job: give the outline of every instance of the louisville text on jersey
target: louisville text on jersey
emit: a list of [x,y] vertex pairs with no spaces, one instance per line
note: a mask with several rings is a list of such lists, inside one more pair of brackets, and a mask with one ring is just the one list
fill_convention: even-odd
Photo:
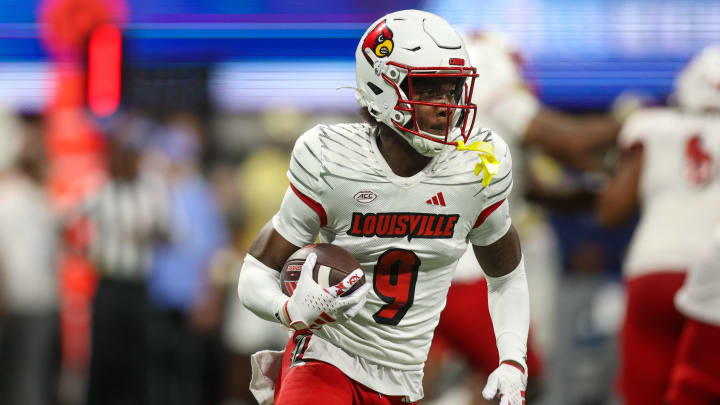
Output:
[[407,237],[409,241],[413,238],[452,238],[454,234],[454,229],[459,217],[458,213],[449,215],[441,214],[411,213],[364,213],[353,212],[351,226],[347,233],[352,236],[363,237],[374,237],[388,238]]

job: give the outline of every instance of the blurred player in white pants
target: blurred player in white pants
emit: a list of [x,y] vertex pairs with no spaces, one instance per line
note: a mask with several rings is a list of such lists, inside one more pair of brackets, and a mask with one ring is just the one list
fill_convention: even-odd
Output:
[[661,108],[642,110],[630,116],[621,133],[619,145],[623,153],[615,175],[602,192],[598,204],[598,218],[605,224],[617,223],[640,209],[641,217],[624,264],[623,273],[627,287],[627,306],[621,341],[622,351],[621,357],[620,386],[626,404],[662,404],[685,318],[673,305],[673,297],[682,284],[688,269],[698,257],[720,219],[720,182],[717,173],[720,156],[720,75],[720,48],[709,48],[693,60],[681,73],[676,82],[677,109]]
[[690,268],[685,283],[675,296],[675,303],[679,311],[687,317],[680,340],[670,378],[670,386],[665,399],[670,405],[703,405],[720,403],[720,350],[717,346],[720,341],[720,227],[717,227],[710,244],[699,261]]

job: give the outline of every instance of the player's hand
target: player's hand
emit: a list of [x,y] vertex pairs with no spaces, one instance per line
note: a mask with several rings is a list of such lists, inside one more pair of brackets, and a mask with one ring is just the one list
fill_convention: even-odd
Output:
[[499,395],[500,397],[500,405],[525,405],[525,391],[527,383],[527,373],[521,366],[507,362],[503,362],[499,367],[492,372],[488,378],[487,383],[482,392],[483,397],[487,400],[491,400]]
[[370,286],[367,282],[347,297],[340,296],[352,288],[354,284],[361,280],[363,273],[361,269],[356,269],[341,282],[328,288],[323,288],[312,279],[312,272],[317,260],[316,253],[311,253],[303,265],[297,286],[292,295],[285,304],[282,322],[287,326],[297,330],[312,329],[317,329],[326,324],[336,322],[341,323],[350,319],[364,306]]
[[652,97],[648,94],[636,91],[627,90],[622,92],[613,100],[610,111],[612,116],[616,118],[620,123],[624,123],[631,115],[640,110],[647,107],[652,106],[655,102]]

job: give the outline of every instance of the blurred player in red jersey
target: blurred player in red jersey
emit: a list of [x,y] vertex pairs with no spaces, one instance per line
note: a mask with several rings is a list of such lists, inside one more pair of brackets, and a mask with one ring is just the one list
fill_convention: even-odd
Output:
[[[360,40],[356,53],[357,99],[368,115],[368,123],[320,125],[304,133],[296,143],[287,173],[291,183],[280,210],[258,235],[241,269],[238,292],[245,306],[259,316],[296,329],[284,353],[260,352],[253,357],[255,375],[251,388],[261,403],[292,404],[391,404],[414,403],[422,398],[423,367],[458,259],[471,243],[488,281],[488,298],[500,358],[483,392],[487,398],[500,397],[503,404],[523,404],[527,377],[526,346],[529,323],[529,296],[518,236],[510,221],[508,196],[512,188],[512,158],[504,140],[489,130],[478,128],[471,94],[477,77],[460,36],[441,17],[421,11],[407,10],[389,14],[372,24]],[[302,277],[290,299],[280,291],[278,271],[289,255],[318,238],[341,246],[356,257],[367,277],[367,284],[348,297],[332,295],[308,277]],[[311,254],[302,271],[309,272],[316,258]],[[327,322],[319,328],[307,328],[319,319]]]
[[626,404],[661,404],[670,380],[670,373],[685,319],[673,304],[673,297],[683,283],[687,270],[698,257],[720,219],[720,182],[717,173],[720,156],[720,76],[720,49],[708,48],[693,60],[677,77],[675,92],[678,108],[660,108],[641,110],[629,117],[621,132],[619,146],[623,152],[617,171],[600,196],[597,211],[599,219],[606,224],[618,223],[639,209],[641,216],[625,261],[623,271],[627,289],[627,306],[621,341],[620,387]]

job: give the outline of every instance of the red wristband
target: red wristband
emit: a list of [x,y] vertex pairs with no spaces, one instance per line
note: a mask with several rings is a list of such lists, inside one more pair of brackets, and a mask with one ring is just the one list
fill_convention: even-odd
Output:
[[504,360],[506,361],[502,361],[501,364],[506,364],[516,368],[521,371],[521,373],[525,374],[525,370],[523,367],[516,363],[508,360]]

